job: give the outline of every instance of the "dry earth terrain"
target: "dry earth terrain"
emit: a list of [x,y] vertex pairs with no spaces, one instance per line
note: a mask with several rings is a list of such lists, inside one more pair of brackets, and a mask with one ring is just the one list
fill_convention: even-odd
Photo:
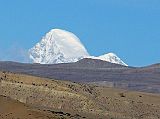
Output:
[[18,101],[12,99],[8,97],[2,96],[0,96],[0,119],[68,119],[83,118],[78,115],[72,115],[68,113],[58,112],[47,110],[43,110],[34,108]]
[[0,117],[6,119],[50,119],[58,118],[65,119],[65,118],[78,119],[84,118],[89,119],[160,119],[160,95],[156,94],[145,93],[139,92],[129,91],[118,89],[102,87],[97,86],[78,83],[74,83],[67,81],[62,81],[51,79],[37,77],[7,72],[0,72]]

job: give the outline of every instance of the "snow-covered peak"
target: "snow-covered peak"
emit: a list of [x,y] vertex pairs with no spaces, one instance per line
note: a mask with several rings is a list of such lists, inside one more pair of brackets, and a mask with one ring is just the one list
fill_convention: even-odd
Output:
[[97,59],[109,62],[123,65],[127,66],[117,55],[113,53],[109,53],[98,57],[90,56],[78,37],[72,33],[64,30],[58,29],[53,29],[45,35],[40,42],[35,45],[34,47],[29,50],[29,55],[31,59],[32,59],[34,63],[48,64],[67,63],[79,61],[81,59],[86,58],[90,58]]
[[104,55],[99,56],[100,59],[106,61],[113,63],[119,64],[127,66],[129,66],[121,60],[116,54],[112,53],[109,53]]
[[116,54],[112,53],[108,53],[103,55],[102,55],[98,57],[92,56],[91,56],[87,58],[97,59],[109,62],[122,65],[127,66],[129,66],[121,60]]
[[49,64],[63,63],[74,62],[78,61],[78,60],[83,58],[89,56],[88,52],[87,51],[83,45],[80,41],[79,38],[72,33],[64,30],[58,29],[53,29],[45,35],[39,43],[38,43],[32,48],[29,51],[30,58],[32,59],[34,63]]

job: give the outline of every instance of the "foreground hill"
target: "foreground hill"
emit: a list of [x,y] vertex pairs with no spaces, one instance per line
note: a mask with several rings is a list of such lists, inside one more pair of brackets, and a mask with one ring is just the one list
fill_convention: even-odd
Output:
[[139,91],[156,93],[160,93],[160,65],[158,64],[146,67],[137,68],[133,67],[128,67],[103,61],[94,59],[84,59],[75,63],[61,64],[46,65],[38,64],[26,64],[11,62],[0,62],[0,70],[3,71],[11,71],[11,72],[27,74],[46,78],[51,78],[62,80],[66,80],[74,82],[89,83],[93,83],[97,85],[113,87]]
[[32,107],[20,102],[16,100],[14,100],[8,97],[2,96],[0,96],[0,119],[61,119],[59,118],[68,119],[75,118],[77,117],[73,115],[73,117],[71,114],[67,113],[66,114],[61,112],[57,112],[46,110],[42,110],[35,108]]
[[[53,118],[55,116],[51,114],[54,114],[64,116],[67,118],[71,118],[76,119],[81,118],[100,119],[98,118],[107,119],[131,119],[135,118],[148,119],[156,119],[160,118],[160,105],[159,98],[160,100],[160,95],[145,93],[133,92],[122,90],[110,88],[102,87],[91,85],[87,85],[78,83],[74,83],[67,81],[60,81],[56,80],[37,77],[25,75],[6,72],[0,72],[0,94],[21,102],[26,104],[25,105],[17,103],[23,108],[23,110],[21,111],[26,110],[26,106],[31,109],[35,109],[35,113],[34,111],[33,114],[37,113],[47,119],[48,115]],[[8,115],[11,113],[15,115],[18,111],[19,108],[15,108],[16,113],[9,110],[7,108],[5,113],[4,107],[0,106],[0,115],[5,119],[4,114]],[[0,101],[8,100],[8,98],[2,97],[2,100],[0,97]],[[19,117],[19,114],[16,118],[24,119],[26,118]],[[33,119],[37,119],[33,115]],[[16,104],[13,103],[16,107],[17,101]],[[27,111],[25,114],[29,114]],[[39,112],[36,111],[39,110]]]

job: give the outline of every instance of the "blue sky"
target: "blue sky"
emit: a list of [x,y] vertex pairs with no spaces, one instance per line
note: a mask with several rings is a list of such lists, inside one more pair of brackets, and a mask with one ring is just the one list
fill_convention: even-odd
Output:
[[0,0],[0,60],[26,61],[26,51],[38,42],[45,33],[54,28],[59,28],[67,30],[72,32],[78,36],[86,47],[88,51],[91,55],[99,56],[108,52],[113,52],[117,54],[125,62],[130,65],[137,66],[142,66],[146,65],[160,62],[160,0],[13,0],[15,1],[7,0]]

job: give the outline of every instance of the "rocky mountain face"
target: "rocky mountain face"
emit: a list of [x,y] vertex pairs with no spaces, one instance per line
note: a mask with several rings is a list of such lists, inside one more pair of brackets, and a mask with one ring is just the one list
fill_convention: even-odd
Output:
[[78,61],[78,60],[83,58],[89,56],[88,52],[87,51],[80,41],[79,38],[72,33],[64,30],[57,29],[53,29],[43,37],[41,41],[34,46],[34,47],[29,50],[30,57],[33,61],[34,63],[49,64],[65,63],[74,62]]
[[[160,110],[159,95],[142,93],[134,92],[130,92],[122,90],[115,89],[83,84],[78,83],[74,83],[66,81],[50,80],[42,78],[25,75],[18,74],[6,72],[0,72],[0,94],[6,97],[10,97],[11,98],[19,101],[26,104],[26,105],[34,107],[38,109],[37,116],[39,117],[42,111],[46,110],[45,113],[43,111],[43,118],[45,119],[44,114],[50,112],[57,115],[58,114],[62,116],[69,116],[70,119],[84,118],[89,119],[97,119],[99,118],[104,119],[108,118],[123,119],[130,119],[134,118],[149,119],[153,118],[156,119],[160,118]],[[52,114],[46,114],[47,119],[52,119]],[[1,116],[1,105],[0,108],[0,118],[3,114]],[[12,111],[9,116],[15,113]],[[17,108],[13,109],[17,111]],[[33,116],[31,112],[29,114]]]
[[40,42],[35,45],[34,47],[29,50],[29,54],[30,58],[34,63],[49,64],[68,63],[75,62],[80,60],[84,58],[90,58],[97,59],[109,62],[123,65],[127,66],[117,55],[113,53],[109,53],[98,57],[92,56],[90,56],[86,49],[77,36],[70,32],[64,30],[58,29],[53,29],[45,35]]

